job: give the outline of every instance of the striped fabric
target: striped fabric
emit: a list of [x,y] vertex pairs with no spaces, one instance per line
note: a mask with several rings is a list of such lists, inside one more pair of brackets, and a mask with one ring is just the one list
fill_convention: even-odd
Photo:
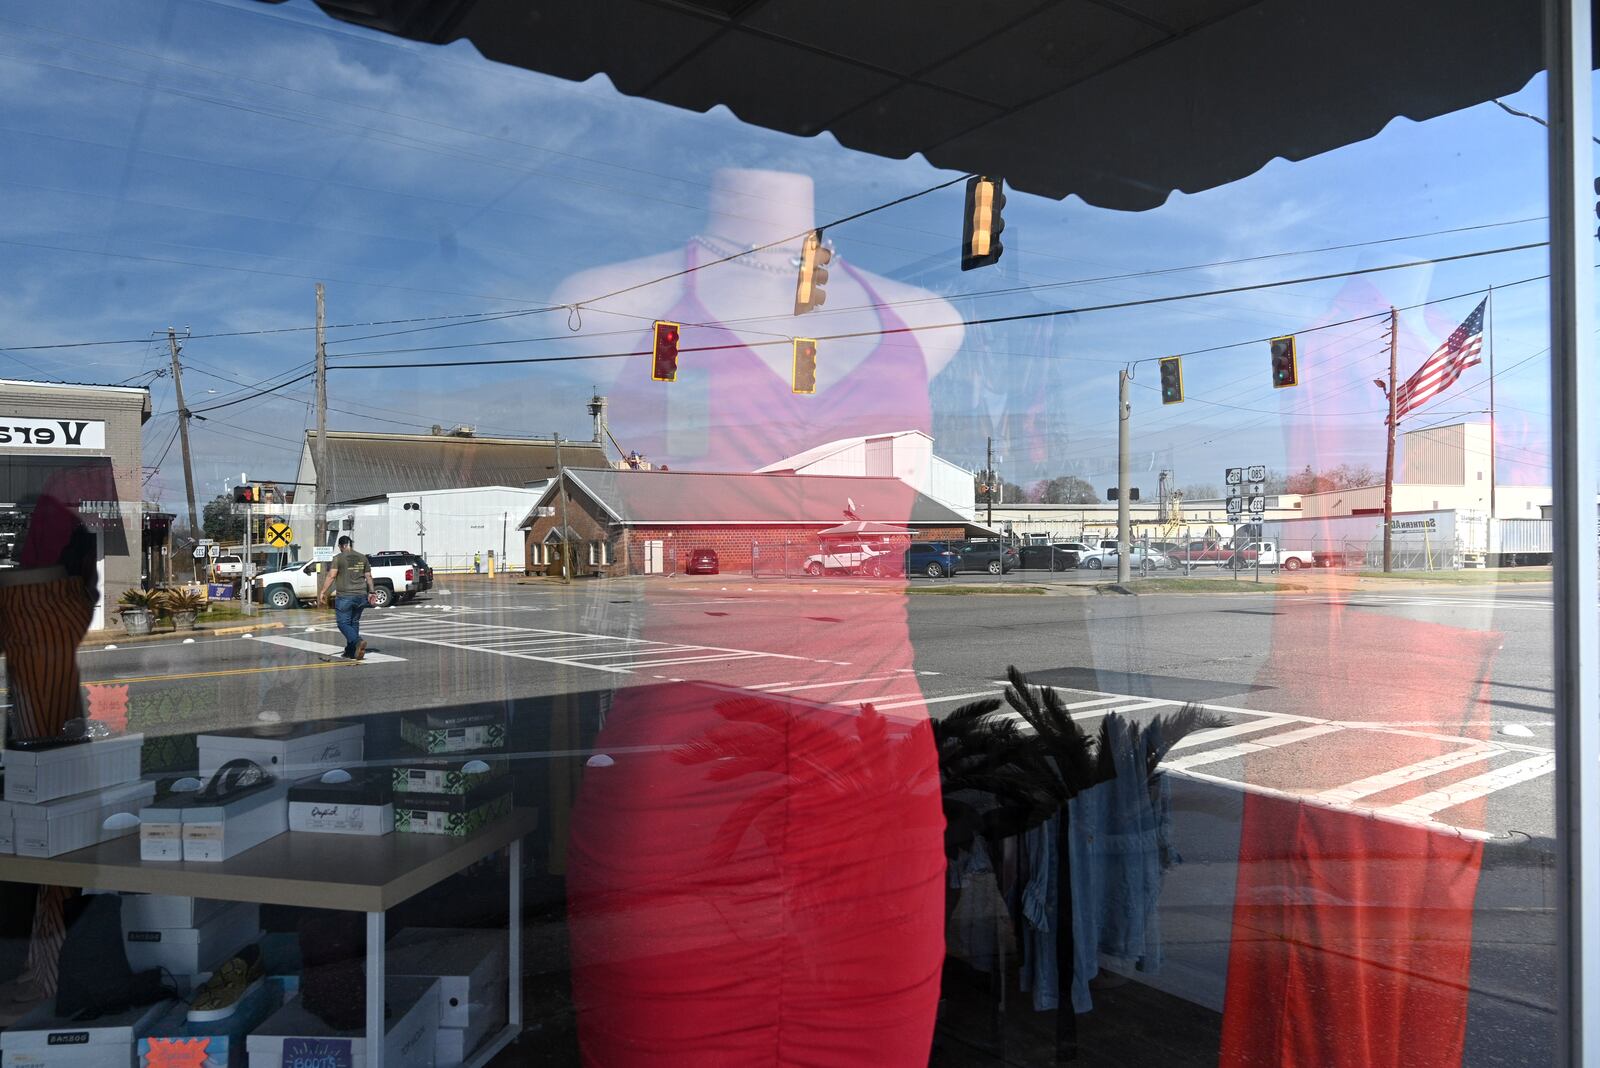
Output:
[[79,579],[62,576],[45,581],[0,583],[0,650],[5,656],[12,703],[10,733],[14,739],[54,738],[60,734],[67,720],[83,716],[83,701],[76,660],[77,649],[92,620],[93,608]]
[[31,979],[33,989],[31,993],[47,998],[54,997],[59,982],[59,957],[66,933],[64,917],[64,903],[76,889],[57,886],[40,886],[37,895],[29,947],[23,974]]
[[1435,350],[1410,378],[1396,389],[1395,416],[1397,420],[1423,405],[1454,383],[1466,369],[1479,365],[1482,346],[1486,297],[1439,348]]

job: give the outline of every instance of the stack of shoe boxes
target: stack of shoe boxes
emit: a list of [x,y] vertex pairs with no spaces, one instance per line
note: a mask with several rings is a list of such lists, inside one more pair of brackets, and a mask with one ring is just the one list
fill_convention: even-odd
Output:
[[121,907],[125,949],[130,966],[136,972],[159,967],[169,972],[183,989],[192,990],[225,961],[261,937],[260,906],[254,903],[218,901],[181,896],[126,894]]
[[386,975],[438,979],[439,1023],[435,1053],[435,1068],[457,1068],[507,1022],[507,933],[503,931],[430,928],[409,928],[396,935],[388,945]]
[[433,711],[405,716],[401,721],[400,737],[422,755],[413,760],[401,760],[394,769],[396,831],[463,836],[512,811],[512,783],[505,760],[506,730],[504,714],[499,711],[464,713]]
[[364,726],[333,720],[202,734],[197,737],[200,777],[207,781],[224,763],[237,758],[251,759],[272,776],[291,782],[310,775],[333,769],[360,766],[364,755]]
[[9,805],[14,853],[27,857],[54,857],[129,833],[138,825],[136,820],[112,820],[113,815],[137,813],[155,794],[154,783],[139,780],[143,735],[135,734],[103,739],[51,742],[5,751],[4,801]]

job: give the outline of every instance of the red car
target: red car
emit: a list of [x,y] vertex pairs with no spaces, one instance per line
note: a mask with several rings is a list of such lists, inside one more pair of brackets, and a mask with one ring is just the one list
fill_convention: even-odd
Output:
[[695,549],[690,552],[685,570],[686,574],[720,574],[718,554],[713,550],[706,549]]

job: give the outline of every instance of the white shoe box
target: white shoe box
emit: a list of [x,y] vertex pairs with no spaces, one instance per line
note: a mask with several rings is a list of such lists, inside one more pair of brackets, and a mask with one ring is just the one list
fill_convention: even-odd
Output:
[[394,936],[388,944],[385,971],[391,977],[439,978],[440,1027],[465,1028],[472,1026],[471,1007],[488,1003],[491,989],[498,989],[503,997],[507,977],[508,935],[505,931],[447,928],[407,928]]
[[53,1002],[46,1002],[0,1033],[0,1064],[5,1068],[134,1068],[137,1039],[145,1028],[171,1006],[172,1002],[160,1002],[80,1023],[62,1020],[55,1016]]
[[472,1009],[473,1024],[468,1028],[440,1027],[437,1033],[435,1052],[435,1068],[459,1068],[483,1043],[487,1038],[504,1027],[507,1018],[506,988],[503,983],[487,1004],[473,1004]]
[[228,909],[233,903],[219,900],[172,895],[125,893],[122,897],[121,915],[124,932],[135,930],[170,929],[199,926]]
[[145,929],[128,929],[124,917],[124,943],[130,967],[136,972],[163,967],[175,976],[192,977],[211,972],[244,947],[260,937],[260,906],[254,903],[233,903],[198,926]]
[[80,743],[59,745],[37,749],[6,749],[5,753],[4,800],[14,802],[38,803],[129,783],[139,778],[143,735],[132,734]]
[[364,755],[364,725],[334,721],[296,724],[289,733],[276,737],[249,730],[202,734],[197,737],[199,775],[207,782],[219,767],[230,760],[241,758],[251,760],[276,777],[291,780],[333,769],[360,765]]
[[[293,1064],[367,1064],[367,1041],[363,1032],[337,1032],[305,1009],[297,995],[254,1030],[247,1040],[250,1068],[279,1068]],[[388,1029],[384,1038],[383,1062],[387,1068],[434,1068],[438,1025],[438,999],[435,980],[387,978],[384,993],[389,1010]]]
[[288,831],[288,783],[278,780],[222,803],[210,803],[192,797],[182,809],[184,861],[221,862]]
[[183,857],[183,837],[182,832],[183,812],[192,794],[170,794],[161,801],[146,805],[140,812],[140,856],[142,861],[181,861]]
[[392,775],[387,768],[370,771],[357,769],[346,782],[324,783],[318,775],[293,784],[288,791],[290,831],[368,836],[380,836],[394,831]]
[[15,827],[13,811],[14,806],[8,802],[0,802],[0,855],[13,855],[15,851]]
[[104,824],[110,816],[123,813],[138,814],[154,795],[155,783],[148,781],[136,781],[37,804],[16,804],[12,806],[17,855],[34,857],[53,857],[117,838],[132,832],[135,826],[131,821],[126,828],[107,829]]

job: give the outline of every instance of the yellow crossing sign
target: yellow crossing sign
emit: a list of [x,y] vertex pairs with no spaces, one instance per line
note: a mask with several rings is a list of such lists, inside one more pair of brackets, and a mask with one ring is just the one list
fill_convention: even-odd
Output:
[[294,535],[291,527],[286,522],[277,520],[268,524],[265,529],[264,538],[267,545],[274,548],[289,548],[292,544]]

